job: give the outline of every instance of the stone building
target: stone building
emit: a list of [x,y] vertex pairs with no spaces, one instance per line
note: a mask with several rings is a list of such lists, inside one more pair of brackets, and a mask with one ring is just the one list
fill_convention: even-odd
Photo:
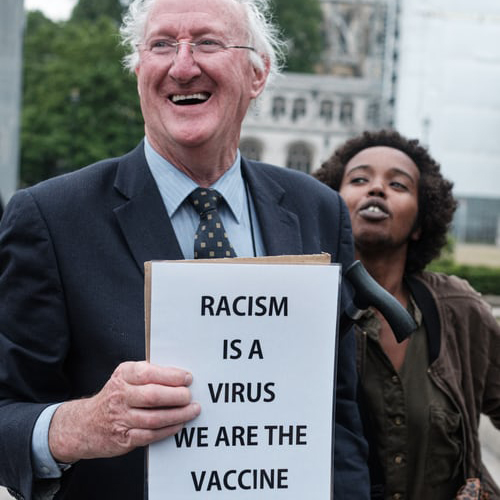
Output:
[[252,158],[309,172],[317,168],[331,153],[339,143],[365,129],[392,125],[393,121],[398,5],[396,0],[321,0],[324,22],[322,29],[325,48],[316,74],[286,73],[265,92],[258,104],[244,121],[240,146],[243,154]]
[[244,123],[240,144],[241,151],[245,156],[303,171],[309,173],[319,166],[331,153],[336,145],[368,126],[378,126],[380,122],[380,82],[366,78],[338,77],[331,75],[316,75],[287,73],[271,91],[266,91],[256,107],[247,116]]

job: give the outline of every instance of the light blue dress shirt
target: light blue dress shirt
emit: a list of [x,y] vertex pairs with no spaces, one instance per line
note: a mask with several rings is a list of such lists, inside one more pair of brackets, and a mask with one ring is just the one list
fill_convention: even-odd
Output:
[[[220,205],[218,210],[230,241],[238,257],[265,256],[265,249],[254,205],[247,186],[242,176],[240,153],[238,149],[235,161],[228,171],[211,186],[223,196],[225,202]],[[146,138],[144,142],[146,160],[159,190],[185,259],[194,259],[194,236],[199,223],[199,216],[186,198],[198,185],[191,179],[166,160],[153,149]],[[48,433],[52,417],[60,403],[47,407],[40,415],[35,424],[32,439],[32,452],[34,476],[41,479],[58,478],[67,466],[55,462],[50,452],[48,441]]]
[[[218,210],[229,239],[238,257],[251,257],[265,255],[263,242],[253,202],[241,173],[241,158],[238,150],[235,162],[229,170],[211,186],[223,196],[225,202],[220,205]],[[162,157],[154,150],[146,139],[145,144],[145,153],[147,162],[158,187],[185,259],[194,259],[194,236],[199,223],[199,216],[186,198],[198,185],[190,178]]]

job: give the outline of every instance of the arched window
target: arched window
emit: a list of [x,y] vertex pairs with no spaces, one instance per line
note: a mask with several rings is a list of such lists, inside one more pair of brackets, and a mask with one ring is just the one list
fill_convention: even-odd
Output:
[[333,119],[333,108],[334,110],[333,102],[329,100],[323,100],[320,105],[320,117],[324,119],[327,122],[331,122]]
[[263,151],[262,143],[258,139],[250,138],[243,138],[240,142],[239,146],[241,154],[248,159],[259,161],[262,159],[262,149]]
[[312,152],[310,147],[305,143],[301,142],[297,142],[292,144],[289,148],[287,157],[286,166],[293,169],[301,171],[306,173],[310,173],[311,169],[312,157]]
[[341,103],[340,114],[340,122],[345,125],[351,125],[353,122],[353,115],[354,107],[352,101],[348,100],[346,100]]
[[380,107],[378,102],[371,102],[368,106],[367,108],[366,115],[367,122],[371,124],[371,125],[378,126],[380,122]]
[[294,101],[292,113],[292,120],[294,121],[298,119],[300,117],[305,115],[306,111],[306,102],[304,98],[298,98],[294,100]]
[[283,115],[285,114],[285,100],[283,97],[277,96],[279,97],[274,97],[272,103],[272,115],[274,118],[278,118]]

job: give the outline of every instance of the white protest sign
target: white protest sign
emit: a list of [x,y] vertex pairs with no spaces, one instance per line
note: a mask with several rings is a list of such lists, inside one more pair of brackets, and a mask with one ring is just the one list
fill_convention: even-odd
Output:
[[202,414],[176,435],[149,447],[148,487],[150,500],[239,499],[330,499],[332,494],[332,447],[335,357],[340,271],[339,265],[251,264],[226,264],[175,262],[152,262],[150,269],[150,362],[157,364],[185,368],[193,374],[192,395],[201,405]]

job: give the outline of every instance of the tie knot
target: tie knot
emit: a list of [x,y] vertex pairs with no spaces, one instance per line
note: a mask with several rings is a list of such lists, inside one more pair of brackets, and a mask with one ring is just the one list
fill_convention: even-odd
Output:
[[219,202],[222,196],[219,192],[213,189],[201,188],[197,188],[192,191],[189,197],[190,202],[198,213],[200,215],[204,214],[210,211],[216,210]]

